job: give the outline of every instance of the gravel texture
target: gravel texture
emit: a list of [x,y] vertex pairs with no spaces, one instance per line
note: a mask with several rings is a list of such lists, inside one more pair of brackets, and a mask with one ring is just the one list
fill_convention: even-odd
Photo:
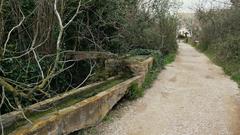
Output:
[[110,122],[104,122],[96,127],[95,134],[106,135],[240,135],[240,112],[239,95],[238,97],[239,90],[237,84],[231,80],[228,76],[225,75],[221,68],[215,65],[204,55],[195,50],[194,48],[189,45],[180,42],[179,47],[179,52],[175,62],[167,66],[166,70],[161,73],[151,89],[148,89],[144,97],[136,101],[127,104],[126,106],[119,110],[121,113],[121,117],[114,117],[114,120]]

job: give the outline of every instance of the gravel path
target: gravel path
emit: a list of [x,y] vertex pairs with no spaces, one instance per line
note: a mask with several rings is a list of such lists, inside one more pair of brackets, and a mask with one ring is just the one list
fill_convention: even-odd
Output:
[[175,62],[168,66],[159,76],[152,88],[147,91],[144,97],[127,105],[127,106],[123,108],[122,114],[120,118],[115,118],[111,123],[100,124],[97,128],[98,134],[105,135],[240,135],[240,105],[238,101],[239,97],[238,95],[239,91],[237,84],[224,74],[221,68],[215,65],[204,55],[198,52],[188,44],[180,43],[179,53]]

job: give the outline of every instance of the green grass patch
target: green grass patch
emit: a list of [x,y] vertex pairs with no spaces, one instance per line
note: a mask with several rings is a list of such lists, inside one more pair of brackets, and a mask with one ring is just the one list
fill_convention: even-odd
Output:
[[[96,95],[101,92],[106,90],[126,80],[125,78],[119,78],[121,79],[110,80],[102,84],[95,86],[84,91],[65,99],[64,101],[57,105],[56,105],[45,111],[38,112],[29,114],[26,114],[27,118],[33,122],[37,121],[40,118],[44,116],[58,111],[62,109],[70,106],[80,102],[88,98]],[[8,134],[20,127],[25,125],[28,124],[28,121],[24,119],[18,121],[8,128],[7,128],[4,130],[5,134]]]
[[154,82],[157,78],[159,73],[160,73],[161,69],[153,69],[149,71],[145,77],[145,81],[143,83],[142,88],[145,90],[151,88]]
[[103,122],[105,122],[110,123],[114,121],[113,117],[111,115],[107,115],[103,120]]
[[237,73],[233,75],[232,74],[231,78],[236,81],[239,85],[240,87],[240,73]]
[[125,96],[125,98],[127,98],[129,100],[134,100],[138,98],[143,96],[144,94],[144,90],[140,87],[139,86],[137,83],[134,83],[129,87],[128,92]]
[[176,55],[176,53],[170,53],[170,54],[165,56],[164,61],[164,66],[169,64],[175,61]]
[[99,134],[96,128],[94,127],[90,128],[89,128],[74,132],[69,135],[99,135]]

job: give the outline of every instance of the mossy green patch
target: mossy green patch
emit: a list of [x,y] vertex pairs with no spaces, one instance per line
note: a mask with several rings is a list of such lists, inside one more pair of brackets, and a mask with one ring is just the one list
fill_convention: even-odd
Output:
[[137,83],[134,83],[129,87],[128,92],[125,96],[128,100],[134,100],[138,98],[143,96],[144,94],[144,90],[140,87],[139,87]]
[[167,55],[166,55],[164,59],[164,66],[169,64],[173,62],[174,62],[174,61],[176,57],[176,53],[171,53]]

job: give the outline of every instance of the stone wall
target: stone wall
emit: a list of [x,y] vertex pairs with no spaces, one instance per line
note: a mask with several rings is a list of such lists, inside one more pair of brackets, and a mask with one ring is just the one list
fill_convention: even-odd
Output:
[[152,69],[154,59],[151,57],[146,60],[141,62],[128,62],[128,66],[132,71],[135,75],[136,76],[141,75],[139,76],[143,76],[142,77],[141,83],[142,81],[142,84],[145,78],[146,73],[148,72],[151,67]]
[[108,52],[104,52],[88,51],[75,51],[73,52],[68,52],[65,54],[67,58],[67,59],[77,61],[79,61],[91,59],[104,59],[115,58],[118,56],[116,55]]
[[135,75],[141,75],[146,73],[147,71],[148,73],[149,68],[152,67],[153,63],[153,58],[151,57],[146,60],[141,62],[137,61],[129,61],[127,62],[128,66],[132,71]]
[[68,134],[78,130],[93,126],[98,123],[102,121],[102,120],[112,108],[127,92],[132,83],[136,82],[140,85],[142,84],[147,73],[149,68],[151,68],[154,60],[150,58],[145,61],[141,62],[140,66],[137,68],[139,72],[136,76],[111,88],[92,97],[82,101],[72,106],[63,109],[57,112],[52,113],[39,119],[38,121],[31,124],[26,125],[18,129],[11,133],[11,135],[53,135]]
[[[47,110],[47,109],[62,103],[65,99],[69,98],[74,95],[78,94],[87,90],[90,88],[94,87],[101,84],[105,82],[105,81],[101,82],[100,82],[89,85],[86,86],[78,89],[74,89],[70,91],[63,94],[58,95],[54,97],[43,101],[32,105],[26,108],[25,107],[24,113],[30,114],[34,114],[36,110]],[[17,121],[24,119],[24,118],[21,111],[15,111],[10,113],[2,115],[0,121],[3,125],[4,128],[6,128],[10,126],[16,122]],[[110,78],[106,81],[115,79],[115,77],[111,77],[113,78]]]

